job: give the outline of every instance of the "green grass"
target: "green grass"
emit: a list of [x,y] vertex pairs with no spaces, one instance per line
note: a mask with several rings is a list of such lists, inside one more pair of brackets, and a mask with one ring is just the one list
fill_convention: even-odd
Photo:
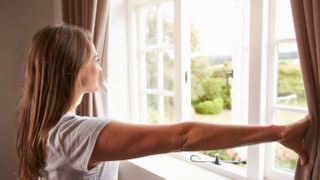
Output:
[[199,114],[194,112],[192,115],[192,120],[195,121],[208,122],[213,123],[226,124],[230,124],[231,122],[231,110],[223,110],[221,113],[213,115],[205,115]]
[[281,110],[277,111],[276,116],[276,121],[273,123],[281,125],[286,124],[292,123],[298,120],[303,118],[304,116],[305,118],[305,114],[303,113],[299,113],[287,111],[279,111]]

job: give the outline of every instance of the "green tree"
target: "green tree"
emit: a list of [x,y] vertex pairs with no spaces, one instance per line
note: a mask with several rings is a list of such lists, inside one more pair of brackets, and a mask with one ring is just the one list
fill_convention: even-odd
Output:
[[191,52],[195,52],[200,49],[199,44],[200,46],[198,35],[198,31],[193,23],[191,26]]
[[156,32],[157,34],[156,27],[157,26],[156,19],[156,10],[154,6],[153,8],[151,8],[147,9],[145,22],[146,32],[145,37],[145,41],[146,45],[151,45],[156,43]]
[[[231,107],[230,91],[231,87],[226,84],[226,73],[230,71],[230,65],[225,65],[219,68],[210,66],[209,67],[208,58],[204,57],[198,57],[191,60],[191,77],[192,83],[191,87],[192,95],[191,97],[193,106],[196,107],[198,103],[205,101],[209,101],[213,100],[217,98],[223,98],[223,107],[226,109],[230,109]],[[196,110],[198,113],[197,109]]]

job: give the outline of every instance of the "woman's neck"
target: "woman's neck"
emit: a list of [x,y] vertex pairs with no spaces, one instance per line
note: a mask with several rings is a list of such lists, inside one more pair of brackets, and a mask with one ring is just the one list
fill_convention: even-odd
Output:
[[81,95],[78,95],[76,99],[77,99],[75,102],[75,104],[71,106],[71,107],[68,111],[67,113],[76,114],[76,109],[81,102],[82,101],[83,93],[79,94]]

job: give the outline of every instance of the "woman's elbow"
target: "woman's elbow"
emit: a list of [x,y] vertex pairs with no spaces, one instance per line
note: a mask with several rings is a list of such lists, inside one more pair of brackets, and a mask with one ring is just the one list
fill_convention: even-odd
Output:
[[176,143],[177,151],[186,151],[190,150],[190,145],[189,140],[192,124],[191,122],[185,122],[178,124],[178,126],[176,132],[177,133],[176,138],[177,136],[176,141],[177,139]]

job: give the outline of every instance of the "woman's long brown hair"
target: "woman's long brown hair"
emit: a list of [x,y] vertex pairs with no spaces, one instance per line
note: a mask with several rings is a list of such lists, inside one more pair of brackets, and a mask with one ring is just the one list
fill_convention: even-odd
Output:
[[45,27],[35,34],[32,40],[31,46],[25,66],[25,80],[20,103],[18,108],[17,121],[17,136],[16,147],[19,160],[19,166],[18,177],[22,180],[36,179],[41,176],[40,170],[45,166],[46,143],[49,131],[70,108],[75,104],[76,98],[76,88],[78,85],[78,74],[81,68],[89,58],[91,51],[91,35],[86,31],[78,27],[66,25],[51,25]]

